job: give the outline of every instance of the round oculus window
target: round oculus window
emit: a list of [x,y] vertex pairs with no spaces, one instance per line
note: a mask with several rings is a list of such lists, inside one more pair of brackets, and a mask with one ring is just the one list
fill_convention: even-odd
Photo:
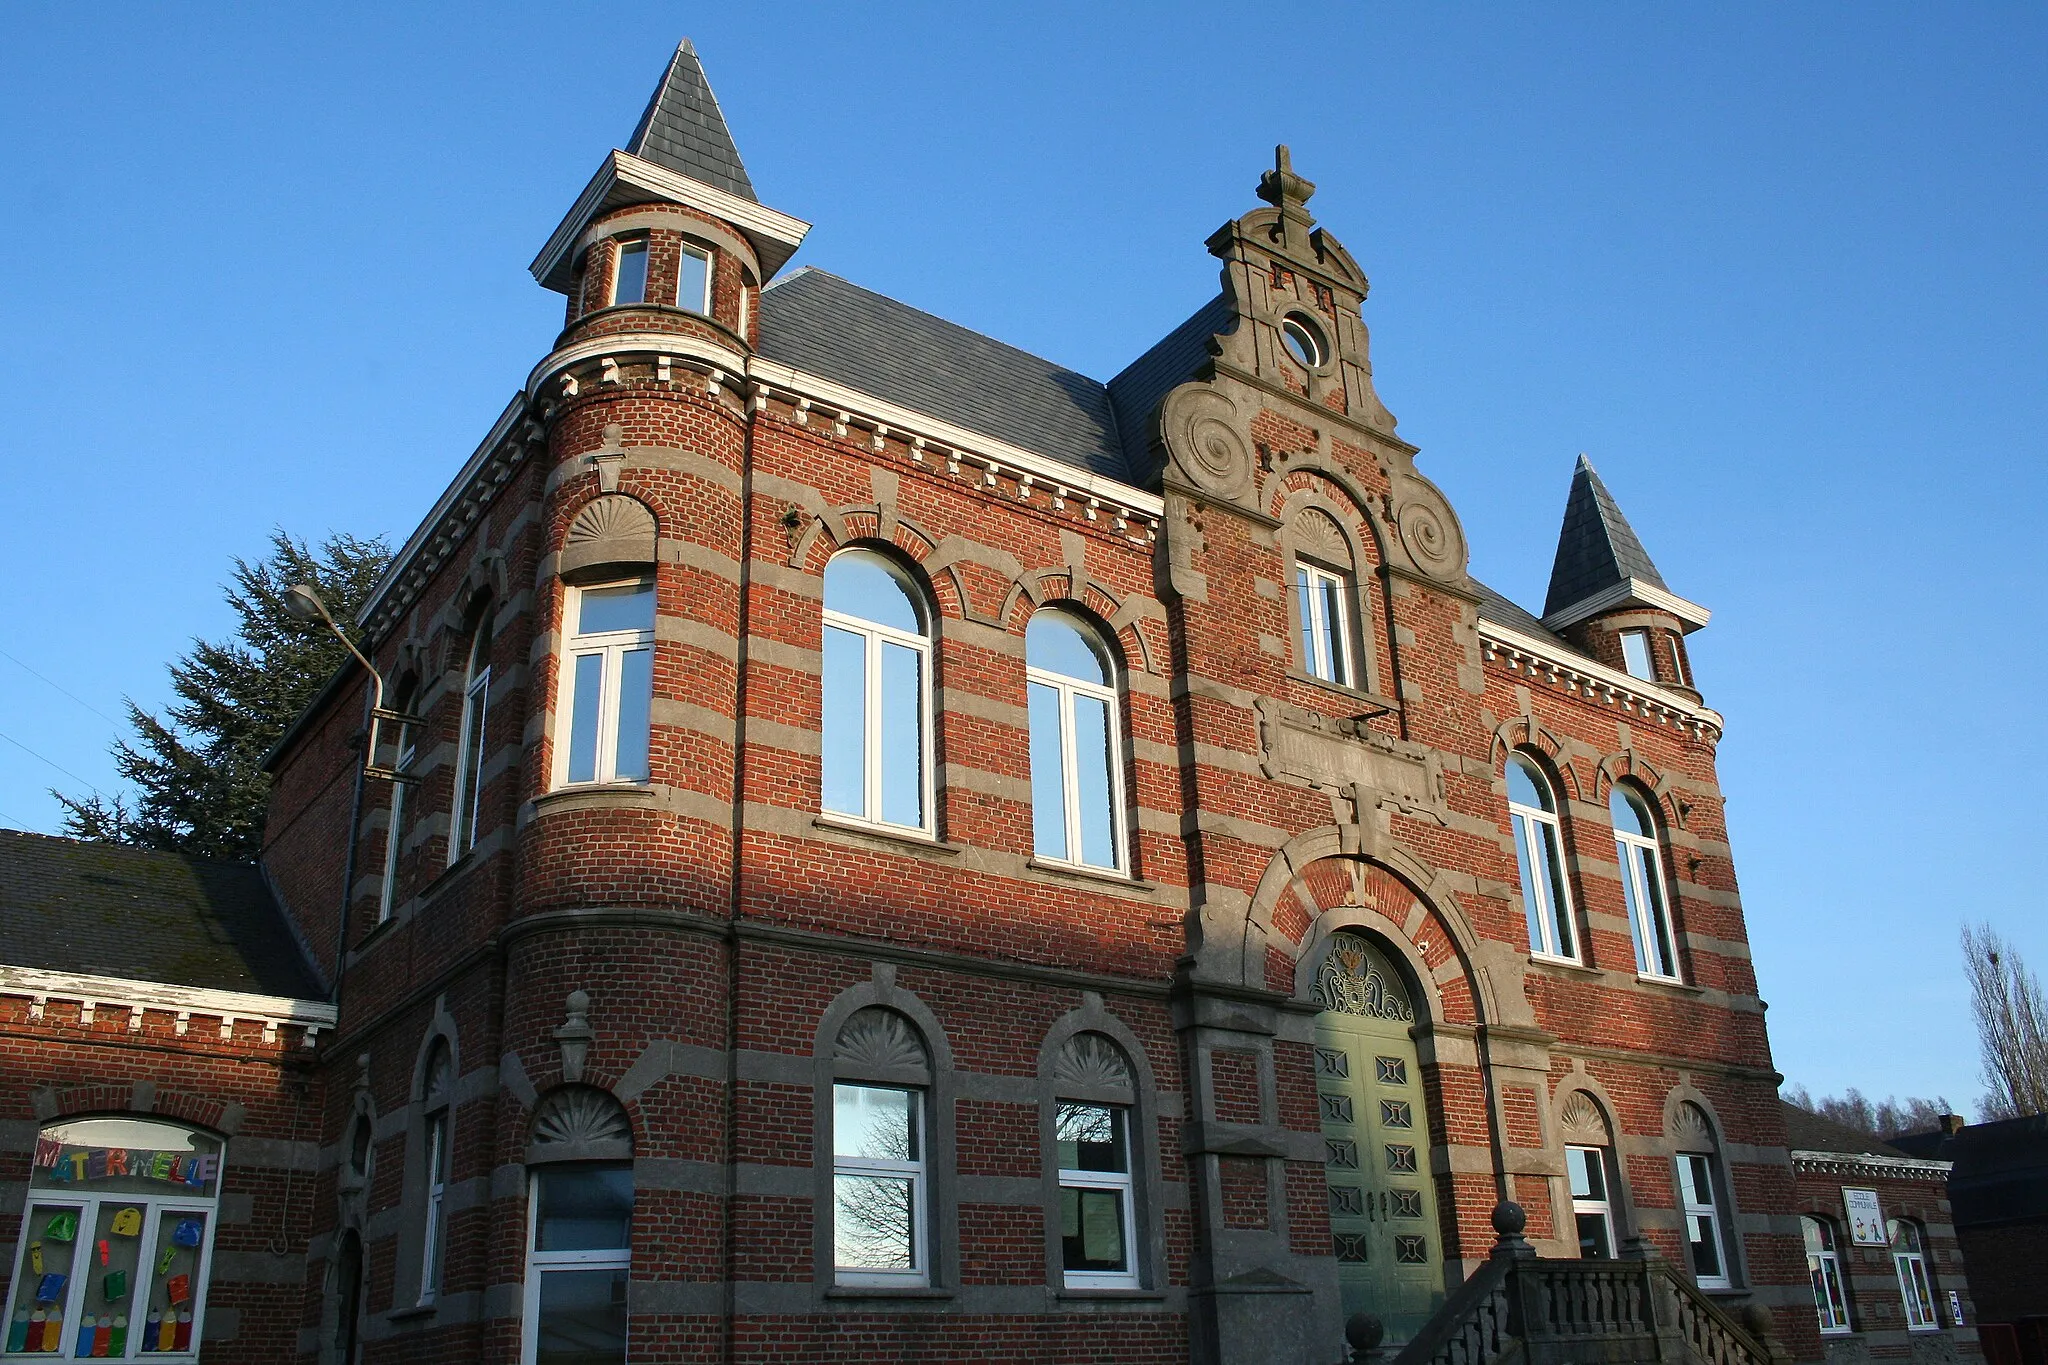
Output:
[[1282,322],[1283,339],[1291,355],[1303,366],[1312,370],[1321,368],[1327,362],[1328,354],[1321,329],[1306,316],[1296,313],[1287,315]]

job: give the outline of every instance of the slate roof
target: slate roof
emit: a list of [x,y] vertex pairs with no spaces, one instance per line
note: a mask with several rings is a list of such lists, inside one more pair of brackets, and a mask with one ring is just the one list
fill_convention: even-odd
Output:
[[759,202],[692,44],[685,38],[680,44],[625,150],[633,155],[720,190]]
[[1947,1186],[1955,1224],[1963,1229],[2007,1223],[2048,1221],[2048,1115],[2037,1114],[2014,1119],[1965,1125],[1952,1135],[1938,1131],[1902,1136],[1898,1144],[1913,1156],[1955,1163]]
[[1209,340],[1224,331],[1232,316],[1225,299],[1220,293],[1110,380],[1107,386],[1118,419],[1126,466],[1135,482],[1149,487],[1160,471],[1151,450],[1151,420],[1160,401],[1176,386],[1193,378],[1210,361]]
[[1480,598],[1478,612],[1481,619],[1507,627],[1545,642],[1560,650],[1570,653],[1585,655],[1584,651],[1543,625],[1541,620],[1474,577],[1470,582]]
[[1108,387],[1098,381],[815,268],[805,267],[770,284],[761,294],[760,353],[772,360],[1088,471],[1127,482],[1136,482],[1127,466]]
[[326,994],[256,865],[217,862],[127,847],[0,829],[0,964],[300,999],[325,999]]
[[1581,453],[1574,472],[1543,614],[1547,617],[1633,577],[1662,589],[1665,583],[1641,543],[1587,457]]
[[1788,1145],[1792,1150],[1902,1157],[1908,1153],[1873,1136],[1781,1100],[1788,1136]]

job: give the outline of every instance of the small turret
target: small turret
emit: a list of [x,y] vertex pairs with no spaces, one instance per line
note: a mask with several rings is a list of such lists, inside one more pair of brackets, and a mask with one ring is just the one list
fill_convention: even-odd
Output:
[[671,331],[701,334],[709,344],[751,346],[759,289],[793,256],[809,225],[761,205],[692,44],[686,39],[679,45],[625,149],[611,151],[530,268],[539,283],[568,297],[564,341],[613,332]]
[[1710,611],[1670,592],[1646,550],[1588,458],[1581,453],[1575,469],[1546,600],[1543,623],[1608,665],[1696,698],[1683,636],[1708,624]]

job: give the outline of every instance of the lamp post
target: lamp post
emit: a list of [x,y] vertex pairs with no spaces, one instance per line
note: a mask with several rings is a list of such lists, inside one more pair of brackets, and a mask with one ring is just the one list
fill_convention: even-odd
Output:
[[420,723],[419,717],[388,709],[385,705],[385,682],[380,672],[334,620],[327,606],[311,585],[300,582],[288,588],[283,597],[284,610],[295,619],[306,623],[323,622],[366,670],[373,682],[373,696],[363,771],[368,776],[399,782],[417,782],[417,776],[378,764],[380,722],[389,721],[401,726],[401,746],[404,728]]

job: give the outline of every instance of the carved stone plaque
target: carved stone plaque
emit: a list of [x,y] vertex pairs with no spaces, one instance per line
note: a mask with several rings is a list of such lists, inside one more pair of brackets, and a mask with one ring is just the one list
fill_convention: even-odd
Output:
[[1371,731],[1362,721],[1334,718],[1269,698],[1260,698],[1255,704],[1259,717],[1262,768],[1270,779],[1294,778],[1318,789],[1357,789],[1377,807],[1433,818],[1442,824],[1445,811],[1441,762],[1435,749]]

